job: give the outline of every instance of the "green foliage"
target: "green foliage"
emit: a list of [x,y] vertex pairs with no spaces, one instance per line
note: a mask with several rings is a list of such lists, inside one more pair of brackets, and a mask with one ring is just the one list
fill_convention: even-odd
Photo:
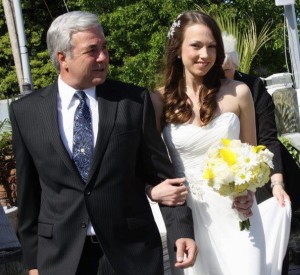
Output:
[[[36,1],[22,0],[22,10],[25,32],[27,43],[26,47],[28,51],[32,78],[34,89],[37,89],[52,83],[56,76],[53,66],[49,62],[49,57],[47,53],[46,40],[46,32],[53,19],[66,11],[63,1]],[[6,24],[5,18],[3,15],[0,20],[0,45],[1,49],[0,54],[0,65],[1,63],[0,74],[1,79],[0,88],[0,99],[3,99],[19,95],[20,91],[14,63],[8,31]],[[1,0],[0,7],[0,13],[4,14],[3,6]],[[75,5],[70,5],[75,9]]]
[[37,59],[32,60],[30,63],[31,71],[33,78],[33,82],[35,83],[35,87],[43,87],[49,85],[54,82],[54,81],[57,77],[57,73],[52,63],[49,58],[48,52],[46,51],[42,51],[44,52],[37,53]]
[[[32,5],[32,1],[26,0],[22,0],[23,5],[22,8],[27,39],[31,73],[34,89],[44,87],[52,83],[56,79],[57,75],[55,69],[50,60],[47,49],[46,42],[46,33],[52,21],[59,15],[67,11],[63,1],[34,1],[36,5]],[[67,1],[69,10],[78,9],[79,5],[76,5],[76,1]],[[32,14],[38,14],[38,16],[32,16]]]
[[[284,10],[283,6],[276,6],[274,0],[266,0],[262,1],[252,0],[249,1],[241,0],[223,1],[212,1],[219,4],[200,5],[211,14],[222,14],[224,18],[230,19],[234,19],[239,28],[243,30],[247,30],[247,22],[251,17],[255,22],[257,32],[259,34],[268,21],[272,29],[270,29],[273,33],[271,40],[264,44],[253,60],[250,73],[265,77],[275,73],[286,72],[287,70],[287,65],[285,60],[284,37]],[[296,17],[299,18],[300,0],[295,0]]]
[[[98,13],[106,34],[109,45],[110,59],[110,72],[109,77],[133,83],[151,88],[155,86],[160,76],[159,72],[163,59],[163,53],[166,40],[166,35],[171,24],[178,14],[184,11],[196,9],[195,5],[199,5],[210,12],[220,11],[224,17],[234,19],[236,24],[242,29],[247,29],[247,20],[254,17],[257,33],[260,33],[267,20],[271,18],[271,29],[274,33],[272,39],[264,45],[252,61],[251,73],[265,77],[271,74],[286,71],[284,44],[283,7],[276,7],[273,0],[266,0],[262,1],[252,0],[247,1],[243,0],[155,0],[70,0],[66,1],[56,0],[50,1],[22,0],[22,9],[34,89],[37,89],[47,85],[55,79],[57,75],[49,59],[46,46],[46,32],[53,19],[67,11],[66,2],[69,11],[81,9],[92,12]],[[1,82],[0,87],[0,100],[20,93],[5,19],[3,15],[0,19],[0,62],[1,66],[0,71]],[[300,0],[296,0],[296,9],[299,14]],[[1,0],[0,7],[0,13],[4,14]]]
[[[245,31],[242,40],[240,44],[241,46],[241,61],[243,61],[243,63],[241,63],[241,71],[246,72],[244,73],[249,73],[252,63],[252,62],[259,51],[264,45],[272,39],[273,33],[274,32],[270,31],[271,27],[270,21],[265,24],[264,24],[259,34],[257,36],[256,26],[254,21],[253,20],[249,20],[250,24],[249,25],[249,32]],[[243,40],[244,42],[243,44],[242,42]]]
[[14,66],[11,66],[12,69],[8,71],[2,68],[0,68],[0,76],[1,80],[0,85],[0,91],[4,91],[1,93],[0,94],[0,99],[7,99],[12,97],[12,96],[20,94],[19,86],[18,84],[16,72],[14,69]]
[[[10,97],[11,95],[19,93],[19,87],[15,70],[10,41],[7,29],[6,22],[2,19],[0,22],[0,49],[1,47],[0,56],[0,65],[1,63],[0,72],[0,76],[1,80],[0,85],[0,99],[5,99]],[[0,13],[4,15],[3,5],[1,0],[0,7]]]
[[260,49],[268,42],[272,39],[274,31],[275,30],[271,30],[271,22],[269,21],[264,24],[259,34],[257,36],[257,30],[255,22],[252,18],[247,18],[240,23],[233,15],[237,13],[234,8],[230,8],[231,12],[230,14],[226,13],[219,9],[213,6],[210,7],[210,11],[206,10],[201,7],[196,5],[197,9],[207,13],[214,17],[220,27],[222,32],[226,32],[233,35],[236,39],[237,43],[237,50],[239,54],[240,63],[239,70],[245,73],[249,73],[251,66],[252,62]]
[[276,45],[284,42],[282,42],[284,38],[283,33],[283,6],[275,6],[275,1],[271,0],[257,1],[247,1],[238,0],[234,1],[231,1],[231,6],[235,8],[237,12],[237,21],[243,21],[248,18],[254,18],[256,26],[258,33],[262,30],[266,23],[266,22],[270,22],[271,28],[274,32],[274,35],[271,40],[267,42],[257,55],[253,61],[251,71],[254,74],[266,77],[274,73],[282,72],[286,72],[285,60],[285,56],[283,47],[278,48]]
[[12,153],[12,137],[11,133],[7,132],[3,133],[0,139],[0,159],[8,155],[11,155]]
[[68,2],[68,6],[70,10],[76,9],[78,8],[82,10],[98,13],[99,15],[107,13],[110,13],[114,11],[119,7],[123,7],[129,5],[139,2],[139,0],[109,0],[105,1],[99,0],[69,0]]
[[286,138],[281,136],[280,138],[279,136],[279,139],[281,142],[287,149],[299,167],[300,167],[300,153],[296,148],[292,146],[289,140],[289,139]]
[[7,119],[3,120],[5,121],[0,121],[0,158],[4,158],[5,156],[13,154],[12,153],[12,140],[11,125],[9,120]]
[[141,0],[126,6],[118,6],[115,11],[107,14],[103,14],[100,18],[106,34],[106,38],[108,42],[110,55],[110,78],[116,79],[147,87],[151,89],[156,85],[157,73],[161,66],[164,47],[166,43],[166,35],[171,24],[178,14],[193,7],[193,1],[187,0],[178,2],[171,0],[154,0],[150,1],[146,0]]
[[2,121],[0,121],[0,139],[1,137],[4,133],[11,132],[11,125],[10,120],[6,118],[7,119],[5,119]]

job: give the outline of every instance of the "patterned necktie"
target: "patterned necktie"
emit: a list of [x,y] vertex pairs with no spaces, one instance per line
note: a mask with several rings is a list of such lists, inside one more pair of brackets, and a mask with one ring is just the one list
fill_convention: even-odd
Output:
[[82,91],[78,91],[73,95],[80,100],[80,102],[75,112],[74,118],[73,135],[73,160],[84,182],[87,182],[90,167],[92,162],[93,146],[93,133],[92,128],[91,115],[90,110],[86,102],[86,94]]

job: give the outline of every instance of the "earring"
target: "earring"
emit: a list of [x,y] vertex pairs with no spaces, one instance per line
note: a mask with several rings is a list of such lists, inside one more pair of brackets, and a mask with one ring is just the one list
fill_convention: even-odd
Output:
[[181,59],[181,56],[178,55],[177,58],[180,59]]

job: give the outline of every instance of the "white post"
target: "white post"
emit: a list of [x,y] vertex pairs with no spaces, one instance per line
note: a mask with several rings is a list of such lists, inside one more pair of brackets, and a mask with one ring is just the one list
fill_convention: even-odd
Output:
[[291,57],[291,61],[293,69],[293,73],[295,85],[295,88],[298,89],[300,88],[300,56],[299,39],[297,25],[294,5],[285,5],[284,7],[286,22],[287,20],[287,25],[289,41],[289,49]]
[[22,83],[23,85],[23,79],[22,64],[19,50],[19,46],[18,41],[14,18],[13,15],[13,11],[10,3],[9,0],[3,0],[2,3],[3,3],[4,13],[5,15],[8,32],[11,44],[12,52],[17,75],[20,92],[21,94],[23,90]]
[[294,87],[297,92],[297,103],[300,114],[300,51],[298,31],[296,18],[295,11],[295,0],[275,0],[275,4],[278,6],[284,6],[284,13],[285,19],[287,23],[288,34],[289,44],[289,49],[292,67],[292,72],[294,80]]
[[25,94],[27,89],[28,92],[28,86],[30,86],[29,89],[32,90],[32,82],[30,69],[29,62],[28,53],[26,45],[27,44],[25,34],[24,25],[21,6],[20,0],[13,0],[13,4],[14,8],[16,25],[17,29],[21,59],[22,63],[23,75],[23,85],[25,92],[24,90]]

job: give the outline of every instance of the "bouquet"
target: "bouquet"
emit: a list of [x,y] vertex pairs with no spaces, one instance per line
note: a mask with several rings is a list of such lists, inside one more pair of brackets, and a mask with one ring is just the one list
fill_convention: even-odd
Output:
[[[207,153],[203,177],[206,183],[215,191],[224,196],[228,196],[233,198],[247,194],[247,190],[255,192],[258,187],[261,187],[269,181],[270,173],[270,169],[274,167],[272,162],[273,154],[263,145],[253,146],[243,143],[239,140],[222,139],[220,145],[209,149]],[[250,225],[250,220],[239,214],[240,220],[240,230],[249,229]]]

